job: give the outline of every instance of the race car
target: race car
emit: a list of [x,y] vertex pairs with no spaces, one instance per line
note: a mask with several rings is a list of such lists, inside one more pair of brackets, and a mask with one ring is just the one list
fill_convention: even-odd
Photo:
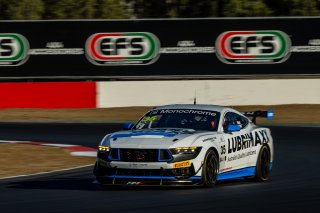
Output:
[[[273,116],[273,111],[240,112],[228,107],[212,105],[185,104],[158,106],[149,111],[135,124],[127,123],[123,126],[124,130],[106,135],[101,141],[97,154],[97,160],[93,171],[97,181],[103,185],[201,185],[207,187],[213,187],[217,181],[238,178],[253,179],[259,181],[267,181],[271,172],[274,154],[273,140],[269,129],[255,125],[256,117],[264,117],[271,120]],[[247,117],[253,117],[252,121]]]

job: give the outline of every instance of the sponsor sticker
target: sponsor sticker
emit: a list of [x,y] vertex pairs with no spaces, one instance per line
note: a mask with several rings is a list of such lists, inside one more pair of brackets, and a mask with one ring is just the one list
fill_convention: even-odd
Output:
[[280,63],[285,61],[289,56],[291,45],[291,41],[287,34],[281,31],[272,30],[268,31],[230,31],[222,33],[216,40],[217,55],[220,60],[225,63],[251,64],[272,63]]
[[218,138],[214,137],[210,137],[202,140],[203,142],[207,142],[210,141],[208,142],[213,142]]
[[29,44],[26,38],[20,34],[12,33],[3,33],[1,34],[0,35],[0,66],[16,66],[20,65],[26,61],[28,56]]
[[127,182],[127,185],[143,185],[146,183],[142,182]]
[[88,58],[93,64],[98,65],[143,65],[150,64],[154,62],[158,59],[159,55],[160,43],[158,39],[154,34],[146,32],[123,32],[121,33],[97,33],[90,36],[86,43],[86,54]]
[[252,150],[254,151],[250,151],[239,154],[236,154],[232,156],[228,157],[228,161],[232,161],[240,159],[246,157],[253,155],[256,155],[256,150]]
[[160,49],[161,54],[197,54],[210,53],[214,53],[215,51],[214,47],[203,46],[201,47],[196,46],[196,42],[192,40],[182,40],[177,42],[177,46],[175,47],[165,47]]
[[188,161],[184,161],[176,163],[173,164],[173,168],[179,168],[190,167],[191,163],[189,159]]
[[137,168],[146,167],[149,165],[145,163],[130,163],[127,165],[131,168]]
[[186,109],[164,109],[166,110],[161,110],[161,111],[157,113],[160,114],[190,114],[203,115],[216,116],[216,113],[211,111],[200,110]]

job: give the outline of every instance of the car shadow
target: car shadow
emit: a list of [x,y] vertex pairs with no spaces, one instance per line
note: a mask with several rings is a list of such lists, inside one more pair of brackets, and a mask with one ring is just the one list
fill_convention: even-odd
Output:
[[[185,190],[200,189],[204,187],[198,186],[149,186],[145,185],[137,186],[131,186],[123,185],[125,186],[111,185],[107,185],[103,186],[99,184],[95,181],[93,177],[83,178],[77,178],[69,177],[71,178],[61,177],[55,178],[46,178],[26,180],[16,181],[10,181],[2,184],[6,188],[29,189],[33,189],[56,190],[69,190],[92,191],[125,191],[129,190],[131,191],[160,190]],[[246,185],[251,183],[242,179],[233,179],[235,180],[220,181],[212,188],[218,188],[228,186],[232,186]]]

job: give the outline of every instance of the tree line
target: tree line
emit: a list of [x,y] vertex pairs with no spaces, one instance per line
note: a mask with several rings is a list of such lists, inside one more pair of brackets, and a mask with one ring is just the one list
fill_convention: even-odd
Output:
[[0,0],[0,20],[31,20],[54,19],[123,19],[146,18],[183,18],[206,17],[255,17],[278,16],[320,16],[320,0]]

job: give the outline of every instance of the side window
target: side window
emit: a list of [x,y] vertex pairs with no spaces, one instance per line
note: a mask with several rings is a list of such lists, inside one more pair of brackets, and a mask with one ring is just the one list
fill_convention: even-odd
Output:
[[248,119],[243,116],[237,114],[238,117],[241,124],[241,129],[245,128],[248,124],[249,123]]
[[226,114],[224,118],[223,126],[225,129],[228,125],[232,124],[230,125],[239,125],[241,129],[242,129],[247,126],[249,122],[247,118],[245,118],[245,117],[233,112],[230,112],[226,113]]

